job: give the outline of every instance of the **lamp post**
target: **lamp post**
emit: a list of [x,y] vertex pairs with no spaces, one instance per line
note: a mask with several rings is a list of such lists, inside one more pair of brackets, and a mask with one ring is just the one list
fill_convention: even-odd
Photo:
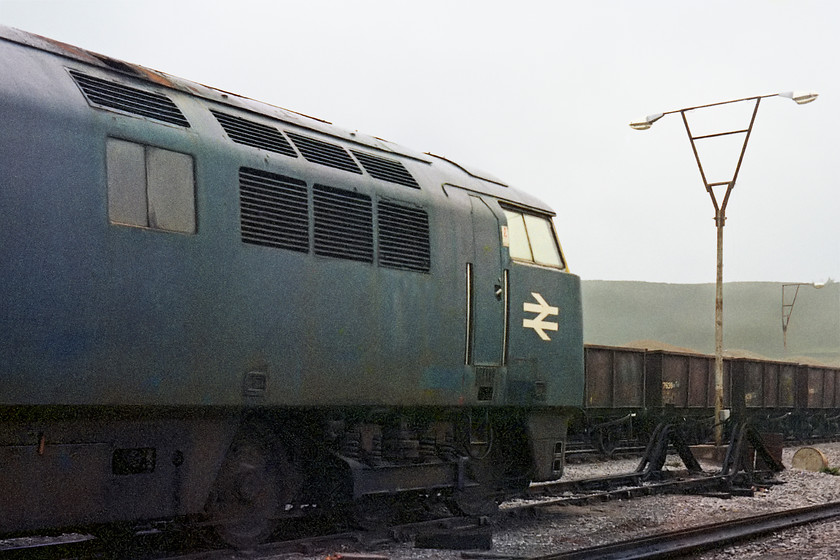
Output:
[[[782,285],[782,304],[781,308],[782,312],[782,320],[783,342],[785,351],[787,347],[786,342],[786,335],[789,322],[799,289],[802,286],[811,286],[817,289],[824,287],[827,283],[790,283]],[[791,290],[793,290],[793,294],[792,298],[785,295]]]
[[[796,91],[743,98],[691,107],[650,115],[643,119],[630,123],[631,128],[638,130],[646,130],[665,115],[679,113],[682,117],[704,185],[711,198],[715,213],[715,221],[717,233],[717,258],[715,314],[715,443],[718,447],[722,441],[723,376],[723,227],[726,219],[725,210],[736,181],[761,100],[770,97],[786,97],[801,105],[815,101],[817,93]],[[692,134],[686,114],[689,111],[737,103],[755,102],[749,125],[746,129],[724,131],[716,133],[696,136]],[[744,139],[734,173],[729,181],[710,182],[707,178],[697,150],[697,141],[717,138],[731,135],[743,135]],[[721,197],[715,191],[716,187],[726,187]]]

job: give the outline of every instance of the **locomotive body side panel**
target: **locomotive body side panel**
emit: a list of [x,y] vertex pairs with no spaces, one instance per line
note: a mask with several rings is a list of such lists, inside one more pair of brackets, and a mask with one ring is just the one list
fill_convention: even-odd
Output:
[[[59,60],[38,61],[50,71],[53,100],[34,103],[26,97],[33,83],[3,96],[31,106],[7,111],[9,126],[21,131],[7,151],[13,154],[15,182],[3,191],[3,207],[12,219],[3,229],[8,285],[4,297],[8,299],[4,368],[8,370],[3,397],[8,404],[66,404],[241,405],[249,372],[263,373],[266,386],[256,390],[255,404],[312,405],[351,404],[418,404],[417,392],[404,389],[426,387],[419,400],[425,404],[454,404],[460,396],[464,294],[449,287],[464,280],[457,247],[446,224],[469,223],[470,217],[428,195],[429,183],[416,190],[309,164],[301,160],[239,147],[227,140],[202,103],[176,92],[167,92],[190,121],[191,127],[178,127],[89,107]],[[240,170],[255,169],[303,181],[309,197],[320,186],[367,196],[369,207],[418,208],[428,217],[430,265],[420,272],[378,266],[371,256],[368,262],[248,245],[240,240]],[[110,174],[120,173],[127,165],[115,165],[114,145],[184,155],[194,164],[194,231],[169,231],[144,224],[114,223]],[[34,391],[31,371],[43,372]],[[28,64],[7,56],[13,66]]]
[[[495,200],[469,194],[470,206],[456,204],[434,186],[445,178],[427,163],[408,164],[421,183],[418,189],[392,185],[363,176],[312,164],[297,156],[278,155],[233,144],[209,115],[205,101],[165,90],[191,126],[178,126],[89,107],[64,68],[66,61],[51,60],[52,79],[64,87],[46,107],[61,107],[59,117],[42,114],[40,105],[17,115],[41,123],[44,139],[29,131],[19,136],[19,164],[38,177],[20,175],[22,189],[10,189],[4,205],[18,220],[5,230],[10,235],[26,234],[28,243],[8,239],[18,270],[12,278],[18,292],[8,290],[17,336],[6,343],[16,351],[6,367],[21,375],[19,388],[10,383],[4,397],[9,403],[203,405],[278,404],[286,405],[453,404],[464,400],[463,335],[466,291],[451,288],[465,283],[466,263],[493,285],[481,286],[475,300],[471,364],[498,367],[510,356],[509,394],[498,403],[531,404],[537,391],[545,404],[571,405],[582,389],[573,374],[581,368],[582,350],[573,350],[580,331],[579,279],[564,272],[507,261],[499,239],[503,218]],[[369,205],[370,255],[360,260],[321,255],[307,244],[302,250],[246,245],[240,237],[242,176],[255,171],[299,183],[309,201],[307,234],[318,236],[318,218],[314,215],[315,191],[352,193]],[[137,167],[151,186],[154,154],[162,154],[187,169],[194,184],[185,226],[169,227],[152,224],[154,212],[127,219],[121,192],[121,177]],[[374,261],[380,249],[372,229],[381,225],[378,210],[384,202],[392,208],[415,208],[428,218],[429,267],[425,272],[387,268]],[[38,393],[26,385],[34,369],[46,374]],[[540,344],[535,340],[558,326],[563,326],[552,344]],[[512,290],[501,303],[492,293],[505,281]],[[86,68],[87,79],[114,79]],[[474,230],[469,244],[458,238],[464,228]],[[537,364],[555,364],[556,372],[536,370]],[[533,352],[552,348],[539,359]],[[14,94],[24,98],[27,87]]]

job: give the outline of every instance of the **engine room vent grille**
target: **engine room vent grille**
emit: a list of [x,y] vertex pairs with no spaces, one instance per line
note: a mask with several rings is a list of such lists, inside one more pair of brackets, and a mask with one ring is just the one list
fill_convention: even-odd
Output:
[[240,168],[240,192],[241,236],[243,242],[259,245],[308,252],[309,246],[308,201],[306,182],[295,179],[250,168]]
[[71,75],[78,85],[91,105],[112,109],[180,126],[189,127],[189,123],[181,112],[171,99],[165,95],[147,91],[87,75],[77,71],[69,70]]
[[230,138],[234,142],[248,146],[258,148],[292,157],[297,157],[295,150],[278,129],[240,117],[213,110],[210,110]]
[[318,164],[354,173],[361,174],[362,172],[347,151],[340,146],[297,134],[292,132],[286,131],[287,134],[306,160]]
[[419,185],[401,162],[383,158],[355,150],[351,150],[353,154],[371,176],[378,179],[401,185],[419,189]]
[[372,202],[369,196],[353,192],[316,184],[313,189],[314,221],[314,250],[317,255],[367,262],[373,262]]
[[430,272],[430,249],[428,216],[425,210],[417,208],[412,208],[386,201],[379,201],[378,208],[379,262],[380,266],[423,272]]

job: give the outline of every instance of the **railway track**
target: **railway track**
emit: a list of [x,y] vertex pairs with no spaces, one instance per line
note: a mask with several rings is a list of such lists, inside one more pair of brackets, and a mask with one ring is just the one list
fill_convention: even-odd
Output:
[[[571,505],[585,505],[605,501],[627,499],[660,494],[711,494],[723,496],[752,496],[754,485],[739,484],[727,475],[714,474],[695,476],[684,478],[666,474],[660,481],[642,482],[638,473],[619,475],[574,481],[555,485],[552,493],[559,495],[559,497],[549,497],[533,504],[533,507],[541,507]],[[535,491],[530,494],[536,498],[540,491]],[[773,484],[769,480],[761,484]],[[552,494],[542,494],[547,497]]]
[[723,547],[733,543],[750,539],[781,530],[830,519],[840,516],[840,501],[831,503],[745,518],[633,539],[572,551],[533,557],[529,560],[633,560],[667,558],[674,558],[684,555]]

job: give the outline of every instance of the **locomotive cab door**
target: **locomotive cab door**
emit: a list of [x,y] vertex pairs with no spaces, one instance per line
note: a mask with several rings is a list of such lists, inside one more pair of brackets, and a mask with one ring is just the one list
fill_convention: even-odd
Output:
[[504,367],[506,356],[507,302],[506,275],[503,264],[503,253],[501,237],[501,216],[498,210],[493,211],[493,202],[478,194],[453,185],[445,185],[446,192],[458,206],[460,216],[469,215],[469,226],[457,231],[459,253],[462,257],[460,273],[465,291],[464,322],[465,326],[464,349],[464,363],[466,368],[465,391],[468,402],[482,405],[503,403],[505,379]]
[[467,279],[468,317],[470,335],[467,341],[467,364],[487,368],[503,366],[505,353],[506,299],[505,275],[502,265],[499,219],[485,201],[477,195],[469,194],[472,224],[472,261],[467,263]]

